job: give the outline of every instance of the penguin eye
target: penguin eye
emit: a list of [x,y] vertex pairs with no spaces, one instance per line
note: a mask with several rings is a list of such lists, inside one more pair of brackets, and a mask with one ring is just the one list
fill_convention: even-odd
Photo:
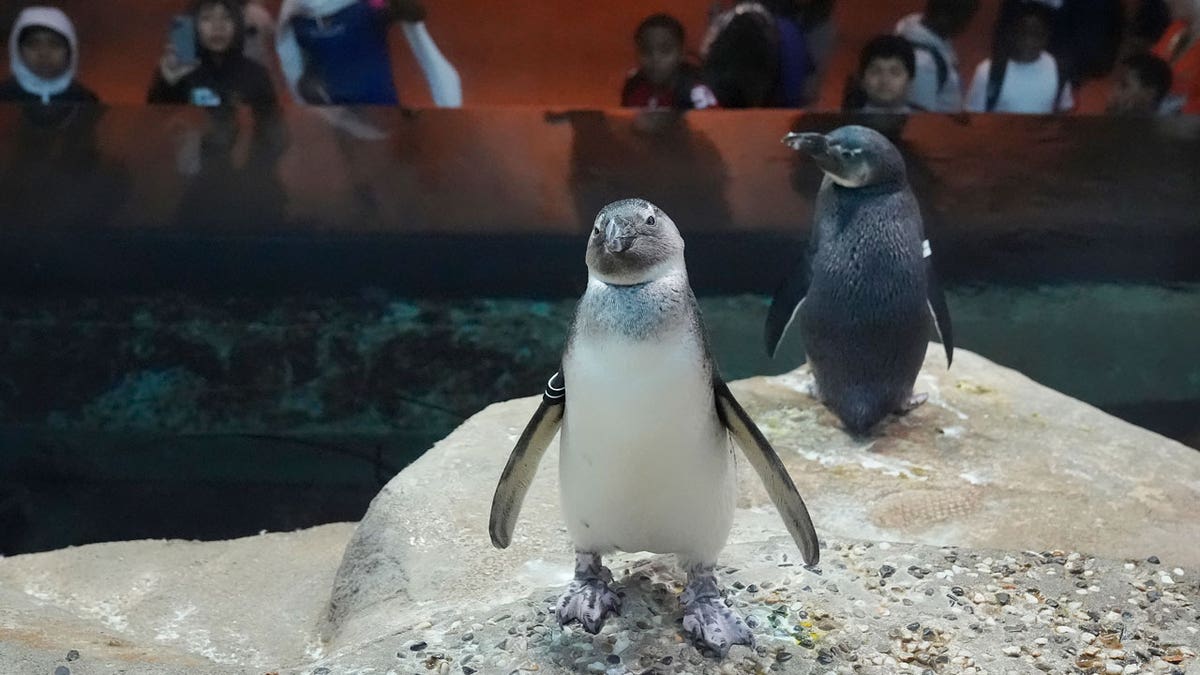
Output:
[[649,215],[646,219],[646,224],[650,226],[654,225],[656,221],[655,217],[653,215]]
[[600,226],[597,223],[593,228],[593,230],[592,235],[595,236],[600,234],[601,230]]

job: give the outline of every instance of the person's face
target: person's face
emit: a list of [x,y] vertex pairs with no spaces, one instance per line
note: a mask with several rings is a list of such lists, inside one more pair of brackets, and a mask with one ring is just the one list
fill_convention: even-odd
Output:
[[677,70],[683,58],[682,47],[670,30],[660,27],[651,27],[643,32],[637,44],[638,58],[641,71],[652,83],[659,85],[668,83]]
[[1045,49],[1049,40],[1049,30],[1042,20],[1037,17],[1028,15],[1020,18],[1014,27],[1013,50],[1012,58],[1019,62],[1030,62],[1036,59]]
[[224,53],[232,47],[235,37],[237,23],[224,4],[210,4],[201,7],[197,15],[197,33],[200,46],[211,52],[218,53]]
[[32,29],[20,42],[20,55],[26,67],[36,76],[45,80],[53,80],[67,72],[70,64],[70,48],[66,39],[55,31],[44,29]]
[[862,79],[863,89],[870,103],[881,106],[891,106],[901,104],[906,101],[910,80],[910,76],[903,62],[897,58],[874,58],[867,65],[863,72]]
[[1145,115],[1153,115],[1157,109],[1157,103],[1155,91],[1151,88],[1144,86],[1132,69],[1123,66],[1118,69],[1115,77],[1107,108],[1108,112],[1112,114]]

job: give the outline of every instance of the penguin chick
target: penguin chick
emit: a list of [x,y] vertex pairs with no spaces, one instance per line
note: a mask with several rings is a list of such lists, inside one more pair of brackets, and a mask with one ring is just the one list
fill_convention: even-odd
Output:
[[733,644],[752,645],[752,634],[746,623],[725,604],[714,567],[731,529],[736,501],[735,459],[730,441],[732,436],[762,480],[808,565],[818,563],[818,541],[806,508],[781,460],[721,379],[708,347],[701,316],[685,272],[683,240],[671,219],[653,204],[637,198],[607,205],[596,217],[587,248],[588,286],[577,307],[559,372],[549,382],[541,403],[515,447],[501,477],[492,505],[490,531],[494,546],[508,546],[520,507],[544,451],[561,425],[560,481],[562,510],[576,551],[574,580],[556,605],[559,623],[579,622],[587,632],[598,632],[608,616],[619,612],[622,598],[611,589],[612,575],[602,564],[602,556],[616,551],[676,554],[688,576],[681,598],[684,629],[695,642],[724,656]]
[[814,394],[841,419],[847,430],[856,435],[865,434],[891,412],[905,413],[926,401],[927,395],[913,395],[913,386],[925,356],[931,324],[943,341],[948,364],[953,360],[953,338],[948,308],[931,263],[931,250],[924,236],[919,206],[907,182],[903,156],[885,136],[864,126],[844,126],[829,134],[789,133],[782,142],[810,155],[825,175],[816,200],[815,214],[807,257],[792,271],[776,293],[768,313],[765,334],[768,353],[773,356],[784,333],[797,320],[815,383]]

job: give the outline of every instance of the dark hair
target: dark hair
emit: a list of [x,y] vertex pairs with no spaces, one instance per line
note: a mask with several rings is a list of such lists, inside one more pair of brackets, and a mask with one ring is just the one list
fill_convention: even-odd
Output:
[[636,43],[640,43],[645,33],[649,30],[655,28],[667,29],[681,46],[685,43],[685,35],[684,28],[681,22],[674,17],[664,13],[659,13],[650,16],[643,20],[636,29],[634,38]]
[[1136,78],[1141,84],[1154,90],[1156,100],[1161,101],[1170,90],[1173,78],[1170,65],[1163,59],[1149,52],[1132,55],[1122,60],[1121,64],[1133,72]]
[[871,62],[878,59],[897,59],[903,64],[908,73],[910,79],[915,76],[915,54],[911,43],[905,38],[894,35],[879,35],[869,41],[863,48],[860,54],[858,73],[861,77]]
[[1011,28],[1015,29],[1017,23],[1023,19],[1031,17],[1035,18],[1042,22],[1047,29],[1051,29],[1054,24],[1054,10],[1042,2],[1035,0],[1022,0],[1015,8],[1011,17]]

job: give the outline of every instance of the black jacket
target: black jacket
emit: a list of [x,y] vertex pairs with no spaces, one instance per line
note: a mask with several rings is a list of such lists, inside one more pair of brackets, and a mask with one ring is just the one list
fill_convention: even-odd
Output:
[[[10,78],[0,83],[0,103],[42,103],[42,97],[29,92],[22,88],[15,78]],[[99,100],[95,93],[77,82],[73,81],[66,90],[50,98],[50,103],[98,103]]]
[[205,58],[198,67],[173,85],[167,83],[158,71],[147,95],[147,103],[194,104],[216,107],[242,104],[251,106],[258,113],[274,112],[278,105],[273,85],[268,73],[263,66],[245,57],[239,52],[235,52],[220,60]]

